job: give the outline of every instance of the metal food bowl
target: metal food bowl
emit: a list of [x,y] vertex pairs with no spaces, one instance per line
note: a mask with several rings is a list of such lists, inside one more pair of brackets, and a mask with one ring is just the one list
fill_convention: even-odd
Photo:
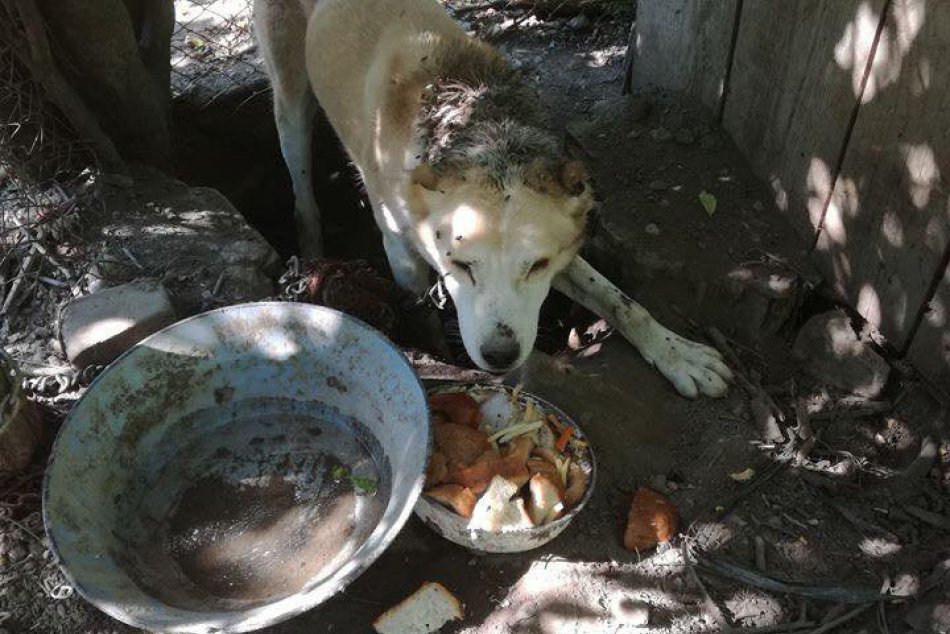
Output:
[[[596,477],[596,462],[588,440],[576,422],[555,406],[538,396],[521,391],[517,397],[522,407],[532,400],[536,409],[546,415],[551,413],[562,422],[573,428],[575,437],[587,442],[586,456],[578,462],[588,477],[586,492],[580,502],[561,517],[544,525],[525,529],[496,532],[468,528],[468,520],[441,504],[429,499],[424,495],[419,497],[414,512],[436,533],[453,542],[474,551],[490,553],[508,553],[529,551],[550,542],[563,532],[588,503],[594,489]],[[493,391],[511,393],[504,386],[474,384],[460,384],[456,383],[432,387],[429,394],[474,390],[488,392]]]
[[286,303],[255,303],[220,309],[175,324],[137,344],[99,376],[68,417],[53,447],[43,492],[45,528],[64,571],[81,595],[111,616],[136,627],[163,632],[243,632],[273,624],[318,605],[350,583],[382,553],[405,523],[421,491],[430,441],[426,395],[411,366],[387,339],[361,322],[324,307]]

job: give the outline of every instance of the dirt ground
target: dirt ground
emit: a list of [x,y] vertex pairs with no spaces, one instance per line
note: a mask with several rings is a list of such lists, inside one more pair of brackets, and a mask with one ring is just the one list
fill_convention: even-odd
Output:
[[[426,581],[440,581],[464,602],[466,619],[443,630],[468,634],[638,632],[690,634],[704,632],[946,632],[950,589],[950,519],[945,410],[911,371],[896,362],[883,392],[874,398],[855,398],[814,377],[791,355],[791,343],[807,318],[831,309],[796,237],[772,207],[769,194],[707,114],[666,94],[620,98],[629,17],[598,16],[584,24],[488,9],[459,16],[502,49],[536,84],[568,146],[591,164],[602,201],[589,247],[588,256],[669,326],[690,337],[708,340],[713,325],[740,361],[747,386],[736,385],[724,400],[683,400],[628,344],[598,327],[596,318],[555,300],[545,313],[543,349],[505,383],[520,384],[553,402],[584,425],[598,462],[598,484],[588,507],[560,537],[536,551],[514,555],[478,555],[439,538],[414,516],[382,557],[343,593],[320,608],[264,631],[291,634],[367,632],[376,616]],[[38,498],[44,455],[31,471],[0,488],[0,632],[130,632],[72,596],[43,543]],[[290,201],[266,108],[244,103],[236,119],[259,122],[245,137],[257,140],[238,152],[213,149],[228,128],[221,122],[185,139],[181,175],[189,184],[217,186],[285,256]],[[341,256],[381,261],[365,217],[352,219],[361,204],[342,157],[323,162],[323,208],[334,207]],[[668,495],[681,512],[681,531],[657,552],[628,552],[621,541],[632,492],[643,485]],[[206,121],[214,111],[179,108],[175,118]],[[698,200],[700,191],[715,195],[717,210],[709,214]],[[28,321],[16,322],[9,337],[24,339]],[[864,340],[888,357],[887,348],[869,334]],[[786,419],[769,421],[768,402]],[[48,413],[53,427],[63,410]],[[253,147],[268,149],[253,160]]]

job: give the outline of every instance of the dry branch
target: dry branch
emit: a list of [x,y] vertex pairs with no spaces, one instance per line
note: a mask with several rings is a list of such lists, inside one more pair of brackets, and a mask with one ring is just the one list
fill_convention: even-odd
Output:
[[712,557],[697,557],[697,567],[701,570],[768,591],[804,596],[825,601],[831,601],[850,604],[869,604],[879,601],[908,599],[910,597],[881,594],[877,591],[835,586],[816,586],[793,582],[781,581],[753,571],[723,559]]
[[112,141],[102,130],[95,117],[69,83],[60,72],[54,60],[46,33],[45,23],[34,0],[1,0],[9,14],[14,15],[13,5],[23,24],[27,37],[30,52],[28,56],[17,53],[21,60],[31,71],[34,77],[41,83],[51,102],[57,106],[77,133],[92,144],[101,162],[109,171],[124,171],[124,165]]

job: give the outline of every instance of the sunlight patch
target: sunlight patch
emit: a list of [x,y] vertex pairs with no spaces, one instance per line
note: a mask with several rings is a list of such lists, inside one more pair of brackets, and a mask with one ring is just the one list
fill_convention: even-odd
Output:
[[897,213],[893,211],[887,211],[884,215],[881,228],[882,237],[892,246],[896,248],[900,248],[904,246],[904,235],[903,228]]
[[877,292],[871,284],[865,283],[859,292],[857,310],[868,322],[877,327],[881,324],[881,303]]
[[806,181],[808,194],[807,207],[812,227],[816,229],[820,226],[823,211],[833,186],[831,172],[826,163],[820,157],[813,157],[810,164]]
[[919,209],[925,208],[929,202],[931,193],[941,177],[933,149],[926,143],[919,144],[902,144],[900,150],[903,156],[908,177],[910,181],[909,192],[913,204]]

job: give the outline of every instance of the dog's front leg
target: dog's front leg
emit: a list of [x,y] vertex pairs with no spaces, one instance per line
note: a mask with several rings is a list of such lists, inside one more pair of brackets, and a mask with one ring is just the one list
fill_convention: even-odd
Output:
[[717,351],[699,343],[683,338],[664,327],[653,318],[646,309],[627,296],[583,259],[578,255],[555,279],[552,286],[575,301],[604,318],[638,349],[643,358],[668,378],[683,396],[694,398],[700,393],[713,397],[723,396],[733,375]]
[[402,237],[384,228],[382,229],[384,249],[394,278],[399,286],[419,297],[428,292],[431,286],[431,267],[412,247],[406,244]]

